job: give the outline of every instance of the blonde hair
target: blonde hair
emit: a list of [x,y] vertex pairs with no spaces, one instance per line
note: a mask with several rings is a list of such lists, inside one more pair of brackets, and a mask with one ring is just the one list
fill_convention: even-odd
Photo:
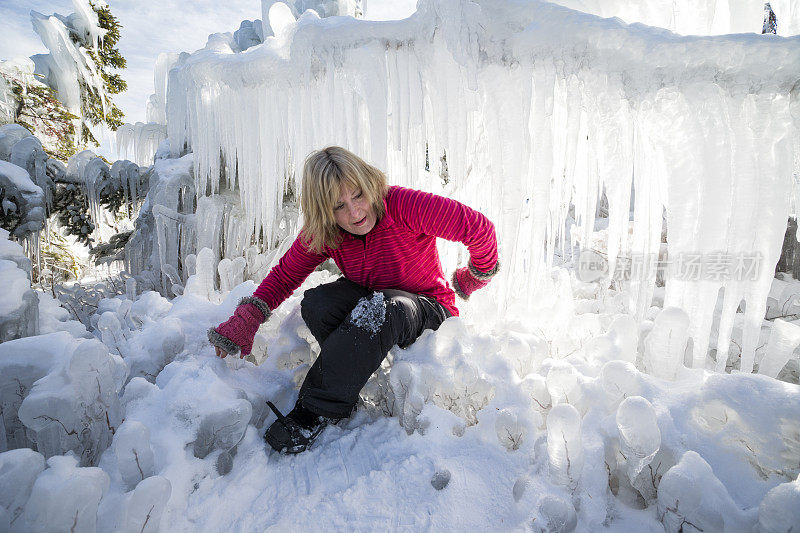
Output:
[[382,218],[385,210],[383,200],[387,192],[386,178],[383,172],[346,149],[336,146],[331,146],[309,154],[305,161],[302,180],[302,189],[300,201],[305,220],[301,233],[302,242],[312,250],[319,254],[325,247],[336,249],[341,242],[341,231],[334,218],[334,208],[340,196],[342,186],[346,185],[354,191],[360,190],[375,211],[378,221]]

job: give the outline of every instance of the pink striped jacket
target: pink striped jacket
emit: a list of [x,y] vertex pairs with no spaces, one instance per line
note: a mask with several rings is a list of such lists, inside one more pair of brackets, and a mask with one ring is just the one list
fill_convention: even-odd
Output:
[[384,200],[385,214],[367,235],[364,241],[342,230],[342,243],[335,249],[326,247],[322,253],[315,253],[302,243],[300,235],[255,291],[254,296],[264,301],[273,310],[288,297],[327,258],[331,257],[346,278],[372,290],[398,289],[434,298],[456,317],[459,313],[455,305],[455,294],[446,280],[436,247],[436,237],[464,243],[468,248],[471,263],[481,272],[492,271],[498,260],[497,243],[493,224],[482,214],[454,200],[421,191],[395,186],[391,186]]

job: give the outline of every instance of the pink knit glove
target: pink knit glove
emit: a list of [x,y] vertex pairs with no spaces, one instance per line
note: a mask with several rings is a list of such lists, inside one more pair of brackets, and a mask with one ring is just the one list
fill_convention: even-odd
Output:
[[477,290],[487,285],[492,277],[496,274],[499,268],[499,262],[488,272],[482,272],[478,270],[469,262],[467,267],[463,267],[456,270],[453,274],[452,278],[453,288],[457,295],[463,299],[468,300],[471,294]]
[[265,302],[255,297],[246,297],[241,299],[233,315],[225,322],[216,327],[208,330],[208,337],[211,344],[222,349],[228,354],[233,355],[238,354],[241,349],[241,357],[249,355],[252,349],[254,337],[259,327],[270,315],[271,311]]

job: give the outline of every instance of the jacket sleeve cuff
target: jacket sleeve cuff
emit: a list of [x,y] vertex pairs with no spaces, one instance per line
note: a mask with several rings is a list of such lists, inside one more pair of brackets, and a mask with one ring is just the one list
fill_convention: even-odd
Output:
[[264,322],[268,319],[271,314],[271,311],[267,303],[255,296],[248,297],[244,297],[239,301],[238,305],[248,304],[252,304],[257,307],[264,317]]
[[472,264],[472,260],[468,262],[468,267],[470,272],[476,279],[481,280],[489,280],[498,273],[500,264],[498,260],[490,271],[486,272],[481,272]]
[[456,272],[453,272],[451,279],[451,284],[452,282],[453,289],[457,296],[463,300],[468,301],[469,299],[469,295],[465,294],[458,282]]
[[207,333],[210,343],[216,347],[220,348],[230,355],[237,355],[240,351],[240,347],[234,342],[218,332],[214,328],[210,328]]

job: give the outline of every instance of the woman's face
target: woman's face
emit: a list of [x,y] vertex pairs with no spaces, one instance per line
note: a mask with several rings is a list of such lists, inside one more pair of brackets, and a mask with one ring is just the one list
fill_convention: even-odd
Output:
[[348,185],[342,184],[340,195],[334,207],[334,216],[337,223],[344,230],[357,235],[365,235],[374,227],[377,221],[375,211],[361,190],[352,190]]

